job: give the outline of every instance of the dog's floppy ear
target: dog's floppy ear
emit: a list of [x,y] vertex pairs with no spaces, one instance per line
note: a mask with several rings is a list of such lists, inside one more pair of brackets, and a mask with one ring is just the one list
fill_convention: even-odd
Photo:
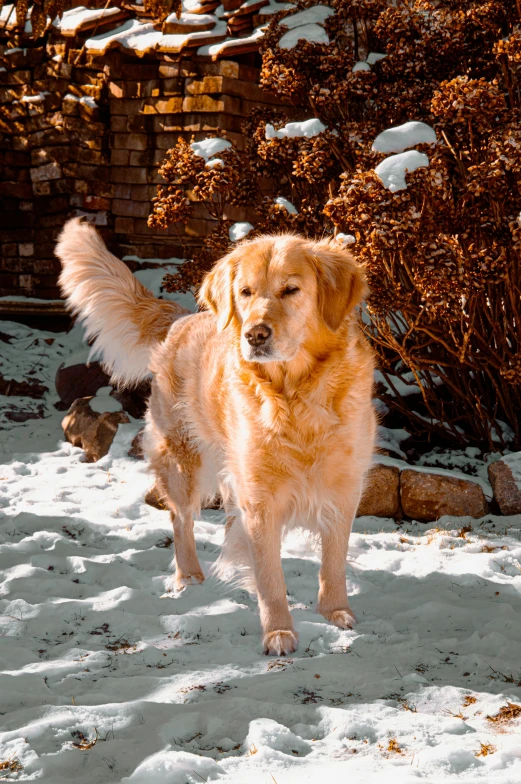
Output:
[[318,279],[318,305],[323,319],[328,327],[334,332],[338,329],[346,316],[356,305],[360,303],[367,292],[367,287],[363,270],[356,262],[352,255],[334,242],[325,241],[313,244],[312,252]]
[[218,331],[224,330],[229,324],[234,314],[233,285],[235,274],[235,258],[232,252],[219,260],[207,274],[204,279],[198,295],[198,302],[218,316]]

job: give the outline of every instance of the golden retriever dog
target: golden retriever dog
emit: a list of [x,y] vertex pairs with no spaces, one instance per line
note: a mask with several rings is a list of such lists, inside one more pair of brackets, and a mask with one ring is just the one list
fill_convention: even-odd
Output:
[[218,562],[218,574],[228,576],[231,568],[249,579],[258,597],[265,654],[290,655],[298,645],[289,609],[280,551],[283,532],[293,526],[310,530],[322,544],[317,611],[339,628],[350,628],[355,621],[347,596],[345,571],[349,536],[373,450],[376,417],[372,408],[373,354],[360,333],[355,309],[366,292],[363,273],[350,254],[333,241],[312,241],[288,233],[243,240],[206,275],[198,297],[205,310],[191,315],[175,304],[157,300],[105,246],[94,229],[74,218],[64,226],[56,251],[63,265],[60,283],[70,309],[84,320],[87,334],[115,382],[128,385],[152,374],[152,389],[143,444],[159,490],[172,515],[177,589],[205,580],[197,555],[193,527],[203,502],[219,491],[225,500],[228,517],[222,555]]

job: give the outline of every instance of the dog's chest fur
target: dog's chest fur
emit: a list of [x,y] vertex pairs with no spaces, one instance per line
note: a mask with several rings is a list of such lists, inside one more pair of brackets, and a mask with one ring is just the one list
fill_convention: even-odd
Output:
[[[353,474],[353,456],[358,441],[363,439],[360,430],[361,423],[371,421],[372,414],[370,389],[363,390],[355,379],[351,384],[345,374],[337,372],[303,380],[300,384],[291,384],[278,389],[269,381],[258,379],[243,389],[242,399],[244,404],[242,414],[246,435],[244,447],[254,449],[258,456],[257,465],[273,491],[279,490],[290,498],[292,507],[300,507],[299,497],[303,497],[308,510],[315,509],[315,514],[324,505],[326,497],[332,499],[345,492],[350,484],[348,470]],[[372,438],[368,431],[366,441],[370,450]]]

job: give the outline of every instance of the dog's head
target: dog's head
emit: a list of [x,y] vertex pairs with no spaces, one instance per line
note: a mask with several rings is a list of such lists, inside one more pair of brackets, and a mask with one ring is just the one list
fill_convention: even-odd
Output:
[[230,326],[240,330],[241,352],[245,360],[255,362],[289,361],[297,355],[302,346],[311,341],[325,329],[335,333],[348,314],[361,300],[366,290],[363,272],[348,251],[327,240],[316,242],[293,235],[263,236],[241,243],[230,254],[219,260],[205,278],[199,294],[199,302],[214,312],[218,318],[218,328],[222,330]]

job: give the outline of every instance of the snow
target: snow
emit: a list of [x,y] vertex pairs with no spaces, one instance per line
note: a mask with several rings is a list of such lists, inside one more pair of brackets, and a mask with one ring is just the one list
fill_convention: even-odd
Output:
[[194,26],[200,26],[212,24],[217,24],[217,15],[211,14],[181,13],[180,17],[178,18],[175,13],[172,13],[165,18],[165,23],[172,23],[189,27]]
[[266,25],[254,29],[253,33],[249,36],[239,38],[233,37],[227,37],[224,41],[217,43],[204,45],[198,48],[197,54],[203,56],[210,56],[215,57],[227,51],[231,53],[236,49],[255,44],[265,35]]
[[86,40],[85,46],[88,51],[103,53],[111,46],[115,43],[119,43],[126,48],[144,53],[154,48],[162,36],[161,32],[157,31],[152,23],[143,23],[136,19],[129,19],[112,31],[107,31]]
[[53,21],[53,26],[59,29],[65,35],[74,35],[85,23],[94,22],[103,19],[104,21],[113,16],[117,16],[121,13],[121,9],[117,7],[109,8],[89,9],[83,6],[70,9],[64,12],[61,19],[57,18]]
[[144,761],[133,773],[130,777],[124,777],[120,784],[151,784],[151,780],[156,784],[197,784],[201,781],[208,781],[210,776],[212,780],[225,773],[224,769],[212,760],[191,753],[165,750],[157,753]]
[[413,172],[420,168],[429,167],[429,159],[426,155],[415,150],[411,150],[390,156],[377,165],[374,170],[376,174],[382,182],[385,188],[389,190],[393,193],[407,188],[405,177],[407,172]]
[[[3,6],[0,10],[0,22],[6,24],[8,19],[12,22],[15,12],[13,9],[13,4],[8,4]],[[11,50],[6,50],[9,51]]]
[[28,297],[21,295],[5,295],[0,297],[0,301],[17,302],[26,302],[41,303],[52,304],[63,303],[63,300],[59,299],[55,299],[51,300],[42,298]]
[[242,239],[248,235],[254,228],[252,224],[248,222],[236,222],[230,227],[229,232],[229,237],[232,242],[236,242]]
[[335,237],[336,242],[340,244],[342,247],[346,247],[349,245],[356,243],[356,239],[353,235],[340,232]]
[[265,15],[269,15],[277,13],[282,10],[288,10],[295,7],[289,3],[277,3],[270,0],[269,4],[262,7],[258,14]]
[[294,205],[288,200],[284,197],[280,196],[273,200],[275,204],[281,207],[286,210],[289,214],[296,215],[298,214],[298,212]]
[[143,258],[139,257],[136,255],[126,255],[122,257],[122,261],[134,261],[140,264],[149,263],[160,265],[173,265],[181,263],[185,260],[177,257],[171,257],[166,259],[160,258],[151,258],[153,257]]
[[227,30],[226,22],[217,21],[213,29],[206,31],[200,31],[190,32],[186,34],[170,34],[162,35],[155,47],[158,51],[165,52],[176,52],[183,48],[186,44],[195,44],[200,41],[210,38],[222,39],[226,36]]
[[[57,368],[73,356],[86,359],[88,351],[76,326],[68,334],[39,331],[8,321],[0,323],[0,371],[5,378],[34,378],[50,389],[43,399],[1,397],[0,419],[0,761],[17,759],[24,770],[7,778],[67,784],[195,784],[204,780],[238,784],[397,783],[517,784],[521,779],[520,720],[498,725],[487,720],[509,702],[521,704],[519,649],[521,637],[521,517],[443,518],[431,525],[364,517],[355,522],[347,568],[348,589],[359,621],[354,630],[344,631],[330,625],[315,610],[320,555],[297,530],[283,544],[283,566],[291,609],[300,638],[299,650],[287,659],[268,659],[261,654],[257,603],[242,589],[217,583],[213,577],[176,595],[171,589],[171,527],[168,514],[145,505],[142,500],[152,481],[145,463],[126,456],[140,421],[120,426],[109,454],[97,463],[86,464],[81,450],[63,441],[53,382]],[[219,554],[224,535],[223,513],[207,510],[194,522],[197,551],[206,575]],[[34,412],[42,405],[44,418],[16,421],[6,416],[13,412]],[[80,732],[94,745],[84,751],[74,747]],[[493,754],[477,758],[482,744],[493,744]],[[474,454],[453,454],[455,460],[479,462]]]
[[436,133],[433,128],[424,122],[411,121],[395,127],[385,130],[377,136],[372,146],[373,151],[385,153],[399,153],[423,143],[434,145],[437,143]]
[[98,413],[113,412],[118,412],[122,411],[122,406],[120,402],[109,395],[112,391],[112,386],[110,386],[100,388],[90,402],[90,407],[93,411]]
[[31,103],[36,102],[40,102],[45,100],[45,96],[51,94],[47,91],[45,91],[35,95],[25,95],[20,98],[20,102]]
[[222,152],[232,146],[230,142],[220,137],[212,137],[199,142],[194,142],[190,145],[193,153],[197,156],[204,158],[206,162],[213,156]]
[[516,452],[503,456],[502,461],[510,468],[513,478],[518,490],[521,490],[521,452]]
[[130,19],[114,30],[87,39],[85,46],[88,51],[102,53],[117,43],[124,48],[132,50],[141,56],[152,50],[162,51],[166,52],[171,51],[177,52],[185,45],[190,42],[196,42],[209,37],[225,37],[227,28],[225,22],[217,22],[212,31],[201,31],[184,34],[164,34],[157,30],[152,23],[144,23],[136,19]]
[[[312,25],[316,26],[324,22],[329,17],[335,13],[332,8],[322,5],[316,5],[305,10],[284,18],[278,23],[290,29]],[[262,9],[262,13],[264,13],[264,9]]]
[[371,65],[387,57],[387,55],[382,53],[371,52],[366,59],[366,62],[370,65]]
[[206,162],[205,167],[207,169],[221,168],[224,167],[224,161],[219,158],[215,158]]
[[384,374],[379,371],[375,371],[375,382],[384,384],[386,388],[387,393],[394,395],[396,390],[400,397],[404,397],[415,394],[421,394],[421,390],[416,381],[416,378],[412,372],[404,374],[405,380],[397,376],[388,373],[387,375],[393,385],[389,384]]
[[189,13],[199,13],[203,7],[200,0],[182,0],[182,11]]
[[372,52],[367,56],[366,60],[361,60],[355,63],[352,69],[353,74],[354,73],[362,71],[369,71],[371,70],[370,66],[374,64],[380,60],[385,58],[388,56],[385,54]]
[[77,96],[73,94],[69,93],[64,96],[64,100],[75,101],[88,106],[91,108],[97,108],[98,104],[96,103],[95,99],[90,96]]
[[288,50],[293,48],[302,40],[312,43],[319,44],[329,44],[329,38],[324,28],[317,24],[316,23],[306,24],[290,30],[282,36],[278,43],[279,48]]
[[295,138],[302,137],[311,138],[326,130],[326,126],[323,125],[321,121],[316,118],[312,118],[305,121],[288,123],[277,131],[272,124],[266,124],[266,128],[265,135],[266,139],[279,138]]
[[177,270],[177,264],[170,265],[162,263],[161,267],[154,269],[154,268],[138,270],[133,273],[135,277],[158,298],[175,302],[191,311],[195,311],[197,307],[193,294],[189,292],[181,293],[178,292],[170,293],[164,290],[163,285],[163,280],[166,274],[174,274]]

